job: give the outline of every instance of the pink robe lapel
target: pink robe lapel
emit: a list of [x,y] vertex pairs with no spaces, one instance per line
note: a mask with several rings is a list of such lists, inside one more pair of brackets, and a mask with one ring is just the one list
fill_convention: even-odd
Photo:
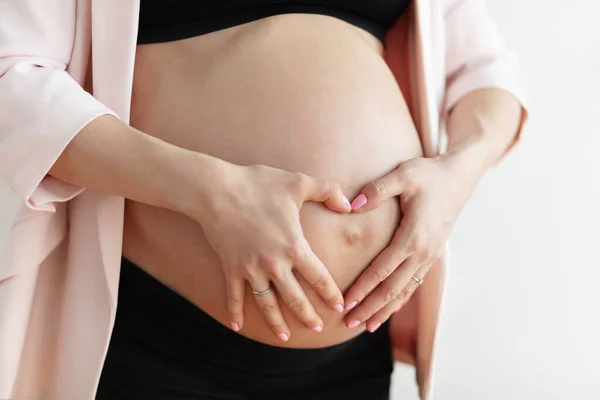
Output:
[[[397,80],[401,83],[402,71],[408,67],[410,71],[410,96],[413,101],[408,103],[419,132],[425,156],[429,157],[437,155],[439,151],[439,112],[437,104],[436,77],[433,62],[434,57],[432,45],[431,6],[430,0],[415,0],[409,13],[398,21],[386,37],[386,61]],[[445,255],[430,271],[425,282],[419,289],[411,301],[398,313],[393,316],[391,322],[391,335],[395,350],[395,360],[415,365],[422,398],[431,398],[432,364],[435,340],[447,261]]]
[[[130,1],[126,8],[121,0],[92,0],[92,56],[93,96],[116,112],[123,121],[129,122],[131,95],[133,80],[139,10],[139,0]],[[98,230],[103,266],[110,297],[111,316],[114,317],[116,310],[121,251],[122,226],[123,222],[124,202],[122,198],[103,196],[102,201],[97,202],[98,224]]]

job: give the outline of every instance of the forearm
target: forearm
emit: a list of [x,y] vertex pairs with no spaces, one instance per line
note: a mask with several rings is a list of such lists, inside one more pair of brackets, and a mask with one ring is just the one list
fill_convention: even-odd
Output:
[[446,156],[453,159],[460,170],[477,180],[490,167],[499,161],[514,142],[521,120],[522,107],[515,97],[506,91],[491,88],[478,90],[463,97],[452,110],[448,117],[446,127],[448,138],[448,145]]
[[179,195],[183,188],[197,190],[197,196],[202,197],[215,176],[219,175],[227,163],[221,160],[174,146],[136,130],[114,117],[107,115],[98,118],[88,124],[71,142],[54,165],[49,174],[65,182],[84,187],[108,194],[120,196],[151,205],[183,212],[187,206]]

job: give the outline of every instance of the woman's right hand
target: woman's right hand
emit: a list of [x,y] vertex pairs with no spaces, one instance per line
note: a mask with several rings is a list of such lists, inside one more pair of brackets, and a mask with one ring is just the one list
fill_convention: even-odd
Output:
[[210,245],[220,258],[227,283],[228,305],[232,330],[238,331],[244,324],[243,308],[247,281],[254,291],[263,291],[273,286],[273,291],[255,298],[273,332],[284,342],[292,336],[280,308],[275,291],[279,293],[284,302],[307,328],[317,332],[322,330],[323,324],[293,273],[295,268],[334,311],[343,312],[344,299],[341,292],[327,269],[311,249],[305,238],[300,224],[299,211],[305,201],[321,202],[331,210],[341,213],[351,212],[350,204],[338,185],[326,180],[265,166],[238,166],[229,164],[215,176],[218,184],[213,184],[210,193],[204,195],[192,217],[200,223]]
[[[231,325],[234,330],[240,330],[243,324],[243,303],[246,280],[257,291],[268,289],[272,281],[281,297],[307,327],[318,331],[323,324],[292,272],[296,269],[334,310],[342,311],[343,296],[327,269],[311,250],[304,237],[300,224],[299,211],[305,201],[323,202],[329,209],[342,213],[349,213],[351,208],[338,185],[323,180],[264,166],[238,166],[210,156],[181,148],[136,130],[114,116],[104,115],[92,121],[71,141],[50,172],[52,176],[70,184],[129,199],[146,204],[179,212],[200,223],[210,244],[221,260],[227,281]],[[282,340],[291,337],[273,290],[269,295],[255,297],[273,330]]]

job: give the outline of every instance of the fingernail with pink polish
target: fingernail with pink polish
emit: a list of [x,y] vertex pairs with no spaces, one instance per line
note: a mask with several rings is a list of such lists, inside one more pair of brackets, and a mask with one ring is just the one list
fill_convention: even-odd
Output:
[[381,325],[381,323],[377,323],[373,325],[368,328],[368,331],[372,333],[374,333]]
[[318,333],[322,331],[322,327],[320,326],[315,326],[317,327],[313,327],[312,330]]
[[287,342],[289,339],[288,335],[284,333],[281,333],[277,335],[282,341]]
[[231,327],[235,332],[239,331],[239,327],[237,323],[233,322],[231,322]]
[[347,327],[351,329],[357,327],[360,323],[360,321],[355,320],[348,323]]
[[348,208],[352,208],[349,200],[346,196],[343,196],[343,200],[345,204]]
[[368,200],[366,195],[365,194],[361,194],[355,198],[351,204],[352,211],[353,210],[357,210],[364,206],[367,202]]
[[333,309],[337,312],[343,312],[344,308],[342,304],[337,304],[333,306]]
[[357,301],[353,301],[346,306],[346,310],[350,310],[354,308],[357,305]]

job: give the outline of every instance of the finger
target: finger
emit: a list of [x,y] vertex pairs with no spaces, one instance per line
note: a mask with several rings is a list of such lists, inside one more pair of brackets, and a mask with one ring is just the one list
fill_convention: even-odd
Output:
[[287,306],[306,327],[316,332],[321,332],[323,328],[323,322],[314,309],[296,278],[290,270],[286,270],[288,271],[286,275],[276,277],[275,284],[282,298]]
[[227,285],[228,307],[230,318],[230,325],[233,330],[237,332],[242,328],[244,320],[243,319],[243,304],[245,296],[245,281],[242,279],[237,279],[231,278],[227,280]]
[[306,201],[322,202],[327,208],[340,213],[349,213],[351,210],[351,206],[349,200],[343,193],[339,185],[324,179],[312,177],[304,175],[302,186],[304,190],[304,197]]
[[379,285],[386,281],[403,262],[410,256],[411,252],[408,246],[412,239],[412,227],[411,220],[408,219],[401,222],[400,226],[396,231],[390,245],[381,252],[364,272],[359,277],[346,293],[345,309],[349,310],[355,307]]
[[[254,295],[256,301],[265,318],[267,323],[278,338],[285,342],[287,342],[291,336],[291,334],[280,308],[275,292],[273,288],[269,293],[262,295]],[[271,283],[266,279],[257,280],[250,283],[253,290],[260,291],[266,290],[267,288],[271,287]]]
[[337,312],[344,312],[344,298],[338,286],[333,279],[329,271],[321,261],[314,253],[307,242],[303,246],[304,250],[302,255],[295,260],[295,267],[311,286],[320,296],[328,306]]
[[369,332],[373,333],[377,331],[381,325],[387,321],[394,313],[396,309],[400,303],[400,298],[387,305],[366,321],[366,328]]
[[[368,331],[373,333],[395,313],[399,311],[412,297],[420,285],[417,281],[418,280],[411,278],[409,282],[399,297],[388,304],[366,321],[366,327]],[[424,268],[420,268],[414,276],[418,279],[422,280],[424,275],[425,275]]]
[[392,302],[401,297],[411,278],[419,266],[418,257],[409,257],[393,274],[372,293],[353,311],[345,318],[346,323],[349,328],[356,326],[372,317],[376,313],[385,307],[388,303]]
[[369,183],[362,189],[360,194],[352,201],[351,206],[353,212],[361,213],[370,211],[377,208],[386,200],[393,197],[401,195],[405,188],[405,181],[402,179],[400,171],[397,169],[390,173]]

